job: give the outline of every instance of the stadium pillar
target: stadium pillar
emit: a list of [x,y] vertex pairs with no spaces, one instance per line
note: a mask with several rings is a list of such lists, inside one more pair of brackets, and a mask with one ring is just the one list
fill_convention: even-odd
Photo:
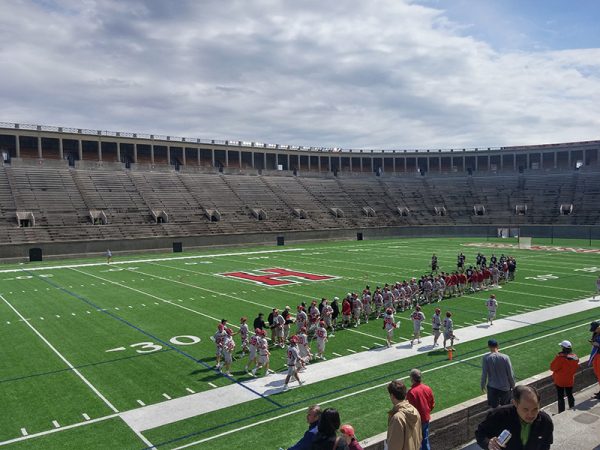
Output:
[[186,148],[184,145],[182,148],[182,163],[185,167],[187,165],[186,162]]
[[557,167],[557,156],[558,152],[554,152],[554,169],[558,168]]
[[15,135],[15,143],[16,157],[19,158],[20,158],[20,138],[18,134],[16,137]]
[[62,160],[63,160],[64,156],[64,150],[63,141],[63,137],[59,138],[59,159]]
[[212,164],[211,167],[215,167],[215,150],[213,149],[211,149],[211,160]]
[[318,171],[321,172],[321,158],[320,156],[316,157],[318,158]]
[[121,142],[117,142],[117,161],[120,162],[121,160]]
[[137,143],[134,143],[134,149],[133,162],[136,163],[137,163],[137,158],[138,160],[137,154],[138,152]]
[[438,161],[439,172],[441,175],[442,171],[442,158],[440,155]]
[[82,139],[78,140],[78,157],[80,161],[83,160],[83,156]]
[[98,161],[102,161],[102,142],[100,138],[98,141],[98,152],[97,157],[98,155]]
[[151,155],[150,153],[151,159],[151,164],[154,165],[154,144],[152,144],[150,145]]
[[255,153],[253,150],[251,153],[251,165],[253,169],[257,168],[255,166]]
[[167,166],[171,165],[171,147],[167,145]]
[[225,153],[225,167],[229,168],[229,155],[228,157],[229,152],[226,148]]
[[42,137],[40,136],[38,136],[37,140],[38,158],[41,159],[43,158],[42,143]]

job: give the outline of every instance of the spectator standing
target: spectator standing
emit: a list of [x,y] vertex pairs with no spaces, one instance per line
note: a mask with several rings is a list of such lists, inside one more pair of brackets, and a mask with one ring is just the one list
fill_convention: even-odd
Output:
[[[488,412],[487,417],[479,425],[475,433],[476,439],[479,446],[484,449],[495,450],[549,450],[553,441],[553,424],[549,415],[540,409],[540,400],[539,393],[532,387],[521,385],[515,388],[513,392],[514,397],[511,405],[501,406]],[[508,430],[512,436],[504,446],[499,445],[497,438],[504,430]]]
[[345,424],[340,427],[340,431],[342,434],[342,436],[348,446],[349,450],[363,450],[356,438],[354,429],[350,424]]
[[[590,326],[590,330],[592,333],[592,337],[590,341],[592,348],[589,360],[588,361],[588,366],[592,366],[598,382],[600,386],[600,322],[593,321]],[[595,393],[595,397],[600,400],[600,391]]]
[[410,373],[411,387],[407,393],[407,401],[416,408],[420,415],[422,432],[422,439],[421,450],[430,450],[429,437],[429,425],[431,412],[435,405],[434,395],[430,387],[422,383],[422,372],[418,369],[412,369]]
[[337,436],[336,432],[340,426],[341,422],[339,414],[337,410],[332,408],[327,408],[322,413],[318,425],[318,430],[310,448],[312,450],[348,450],[348,446],[343,438]]
[[418,410],[406,400],[407,388],[401,380],[394,380],[388,384],[387,388],[393,407],[388,413],[388,427],[386,440],[387,450],[419,450],[422,441],[421,421]]
[[495,339],[488,340],[488,347],[491,352],[483,357],[482,364],[481,389],[485,392],[487,386],[487,397],[488,405],[492,408],[510,403],[511,397],[511,391],[515,385],[513,368],[510,359],[507,355],[500,353],[498,343]]
[[107,249],[105,254],[107,259],[107,264],[110,264],[112,261],[112,253],[110,249]]
[[318,431],[317,425],[321,416],[321,409],[320,405],[313,405],[308,408],[306,418],[308,425],[308,430],[304,434],[302,438],[293,446],[288,448],[288,450],[309,450],[316,435]]
[[576,354],[572,353],[572,345],[570,341],[564,340],[559,344],[562,348],[560,353],[557,354],[551,363],[550,368],[557,393],[558,409],[558,413],[565,411],[565,404],[564,397],[566,392],[569,408],[574,408],[573,388],[575,375],[579,367],[579,360]]

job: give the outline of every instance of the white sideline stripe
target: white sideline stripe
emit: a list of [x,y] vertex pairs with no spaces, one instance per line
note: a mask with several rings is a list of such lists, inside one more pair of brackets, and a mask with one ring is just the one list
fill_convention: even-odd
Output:
[[[81,422],[66,426],[58,428],[49,429],[49,430],[29,435],[28,434],[18,438],[14,438],[6,441],[0,442],[0,446],[9,445],[18,442],[24,441],[35,438],[45,436],[51,434],[68,430],[91,424],[100,422],[119,417],[117,413],[113,414],[83,422]],[[149,447],[153,447],[152,443],[135,430],[133,430],[144,443]],[[21,431],[25,430],[26,431],[23,427]]]
[[[193,446],[244,430],[250,428],[295,414],[305,412],[306,408],[296,410],[286,413],[228,431],[180,446],[172,450],[179,450]],[[338,397],[320,402],[321,405],[328,404],[334,402],[366,392],[386,386],[390,382],[386,381],[385,383],[373,386]],[[568,328],[555,331],[555,332],[503,347],[505,349],[516,347],[527,343],[546,338],[550,336],[581,327],[582,323]],[[474,355],[460,360],[456,360],[443,365],[428,369],[422,371],[422,374],[444,369],[462,362],[483,357],[488,351],[480,354]],[[590,323],[586,321],[584,324]]]
[[0,293],[0,297],[22,320],[23,318],[25,324],[30,327],[33,332],[66,364],[102,401],[114,412],[118,412],[114,405],[107,399],[76,369],[54,346],[34,327],[27,321],[24,318],[19,311],[17,311]]
[[[203,255],[187,256],[164,258],[158,258],[120,261],[112,262],[109,266],[151,262],[158,262],[178,260],[201,259],[222,257],[237,256],[253,254],[264,254],[290,252],[304,251],[304,249],[298,248],[292,249],[270,250],[247,252],[225,253],[219,254]],[[69,269],[74,268],[91,267],[106,266],[106,263],[86,263],[82,264],[77,264],[54,266],[28,267],[26,271],[41,271],[61,269]],[[18,268],[16,269],[8,269],[0,270],[0,273],[7,273],[24,272],[23,268]]]
[[89,421],[90,419],[89,415],[85,413],[82,414],[82,415],[86,421]]
[[21,433],[23,436],[27,436],[28,434],[27,430],[25,428],[21,428]]
[[[143,431],[248,401],[249,396],[244,387],[235,384],[204,392],[121,413],[123,420],[133,429]],[[349,355],[312,365],[304,374],[303,381],[310,384],[410,357],[424,354],[424,351],[438,350],[433,348],[433,336],[422,338],[422,344],[413,346],[395,343],[391,348],[381,348]],[[527,313],[505,319],[497,319],[492,326],[482,324],[458,329],[461,344],[475,340],[573,314],[600,307],[600,303],[585,299],[546,309]],[[268,396],[284,383],[285,372],[242,382],[245,386],[251,388],[253,392]],[[256,394],[252,394],[254,400]]]
[[60,424],[57,422],[59,421],[53,420],[52,423],[55,428],[60,428]]

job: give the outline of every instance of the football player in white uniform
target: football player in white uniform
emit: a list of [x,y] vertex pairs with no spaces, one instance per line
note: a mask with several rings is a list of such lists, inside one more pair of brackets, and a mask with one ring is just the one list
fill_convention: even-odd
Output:
[[285,390],[289,388],[288,385],[289,382],[292,377],[298,381],[299,385],[303,384],[300,380],[297,369],[298,361],[299,363],[300,357],[298,347],[298,340],[297,336],[292,336],[290,339],[290,344],[287,351],[287,363],[288,369],[286,377],[284,382],[283,389]]
[[317,342],[317,352],[316,359],[321,359],[326,360],[326,357],[324,355],[325,348],[325,344],[327,341],[327,331],[325,327],[325,324],[322,320],[317,327],[315,334]]
[[240,328],[239,332],[241,341],[242,352],[241,357],[245,356],[246,352],[248,351],[249,339],[249,331],[247,323],[247,317],[241,317],[240,322]]
[[425,320],[425,316],[421,310],[421,306],[417,305],[414,312],[412,313],[411,318],[413,322],[413,337],[410,342],[411,346],[414,344],[414,340],[417,339],[417,343],[421,343],[420,337],[422,320],[423,321]]
[[[453,328],[452,313],[448,311],[445,318],[443,322],[444,330],[444,348],[449,351],[451,350],[453,351],[455,350],[453,346],[454,341],[455,337],[453,332]],[[450,347],[447,347],[446,344],[449,339],[450,341]]]
[[383,329],[386,330],[386,337],[388,349],[390,346],[391,348],[394,330],[397,327],[394,317],[392,308],[387,308],[385,312],[383,317],[384,321],[383,324]]
[[432,317],[432,329],[434,337],[433,346],[434,347],[438,346],[438,340],[440,336],[441,332],[440,331],[442,325],[441,312],[440,308],[436,308],[435,311],[434,315]]
[[487,301],[486,300],[486,304],[488,311],[488,316],[487,321],[488,321],[490,325],[493,325],[493,321],[496,315],[498,304],[495,294],[491,294]]

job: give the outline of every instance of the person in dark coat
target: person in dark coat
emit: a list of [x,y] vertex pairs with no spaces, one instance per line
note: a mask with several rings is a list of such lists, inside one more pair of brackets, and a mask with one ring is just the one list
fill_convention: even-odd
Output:
[[[540,397],[536,389],[529,386],[519,385],[513,391],[513,404],[501,406],[491,410],[483,422],[479,424],[475,434],[478,445],[483,449],[496,450],[549,450],[553,441],[553,425],[552,420],[548,414],[540,410]],[[508,430],[512,436],[504,446],[499,446],[498,437],[504,430]]]
[[339,311],[339,306],[338,302],[339,298],[334,296],[331,306],[333,310],[332,317],[332,324],[335,330],[337,327],[337,318],[339,315],[340,309]]
[[318,425],[318,431],[314,439],[310,448],[312,450],[349,450],[345,440],[341,436],[337,436],[336,432],[339,428],[341,424],[340,416],[337,410],[333,408],[327,408],[322,413]]
[[264,315],[263,313],[259,313],[257,317],[258,318],[255,318],[253,323],[253,327],[255,330],[258,329],[262,330],[266,328],[266,324],[264,320]]
[[302,438],[293,446],[288,448],[288,450],[309,450],[316,435],[318,431],[318,425],[321,414],[321,409],[320,405],[313,405],[308,408],[306,419],[309,425],[308,430],[304,434]]

